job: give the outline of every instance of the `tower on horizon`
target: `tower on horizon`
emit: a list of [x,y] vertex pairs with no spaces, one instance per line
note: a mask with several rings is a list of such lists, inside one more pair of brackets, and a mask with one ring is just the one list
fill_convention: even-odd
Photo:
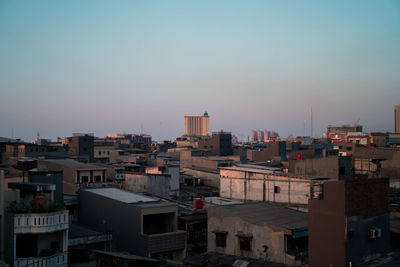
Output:
[[185,126],[184,131],[184,135],[191,136],[203,136],[210,135],[210,118],[207,112],[205,112],[203,116],[184,116],[184,120]]
[[400,105],[395,105],[394,108],[394,116],[395,130],[394,128],[395,132],[396,133],[400,133]]

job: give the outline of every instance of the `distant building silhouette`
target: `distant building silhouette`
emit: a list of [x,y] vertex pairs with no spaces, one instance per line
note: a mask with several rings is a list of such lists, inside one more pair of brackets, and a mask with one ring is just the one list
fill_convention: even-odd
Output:
[[394,109],[394,113],[395,129],[395,133],[400,133],[400,105],[395,105]]

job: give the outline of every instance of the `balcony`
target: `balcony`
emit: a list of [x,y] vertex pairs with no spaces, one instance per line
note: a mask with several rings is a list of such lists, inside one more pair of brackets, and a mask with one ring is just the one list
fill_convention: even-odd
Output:
[[46,233],[69,229],[68,228],[68,213],[67,209],[62,211],[53,212],[47,213],[23,213],[14,215],[14,234],[29,233]]
[[55,255],[47,257],[24,258],[18,258],[14,260],[14,266],[17,267],[24,267],[28,266],[33,267],[40,267],[61,266],[67,266],[67,260],[68,258],[67,253],[60,253]]
[[181,250],[185,248],[186,244],[186,233],[187,232],[178,230],[178,231],[159,234],[145,235],[146,237],[147,235],[147,244],[149,253],[153,254],[169,252]]

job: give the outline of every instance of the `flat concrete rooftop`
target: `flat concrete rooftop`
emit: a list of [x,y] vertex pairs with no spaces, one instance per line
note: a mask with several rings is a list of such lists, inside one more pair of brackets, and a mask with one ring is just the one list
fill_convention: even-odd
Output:
[[159,202],[159,200],[154,198],[152,198],[142,195],[126,191],[114,188],[95,188],[91,189],[86,189],[84,190],[104,197],[112,199],[129,204],[133,204],[152,203]]

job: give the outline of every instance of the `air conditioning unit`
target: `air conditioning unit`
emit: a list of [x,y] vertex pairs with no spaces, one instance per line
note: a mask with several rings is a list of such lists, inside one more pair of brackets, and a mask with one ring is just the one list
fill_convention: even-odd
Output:
[[375,239],[381,237],[381,229],[379,228],[373,228],[371,229],[370,230],[370,239]]

